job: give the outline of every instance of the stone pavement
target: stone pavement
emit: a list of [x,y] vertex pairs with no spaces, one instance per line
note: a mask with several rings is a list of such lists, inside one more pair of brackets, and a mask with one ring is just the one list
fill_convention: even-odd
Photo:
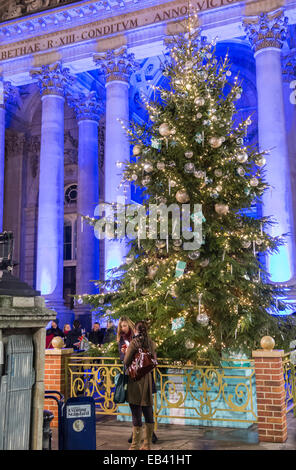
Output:
[[[158,442],[152,446],[152,450],[242,450],[296,450],[296,419],[291,411],[287,416],[288,426],[288,440],[284,443],[258,443],[257,425],[253,425],[247,429],[241,429],[214,427],[207,427],[159,424],[157,432]],[[131,423],[119,422],[113,417],[98,417],[96,427],[96,432],[97,450],[127,450],[130,444],[127,441],[131,433],[132,426]],[[57,450],[57,429],[53,428],[52,450]]]

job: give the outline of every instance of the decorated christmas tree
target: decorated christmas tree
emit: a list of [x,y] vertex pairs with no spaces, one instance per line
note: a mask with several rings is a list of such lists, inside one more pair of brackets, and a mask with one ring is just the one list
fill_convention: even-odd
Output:
[[[285,306],[283,299],[286,292],[271,282],[264,266],[264,253],[273,253],[284,241],[284,237],[272,238],[266,230],[272,221],[266,218],[249,216],[248,211],[254,203],[260,204],[260,198],[269,185],[264,179],[264,166],[268,157],[268,152],[258,153],[256,145],[246,146],[246,138],[251,117],[236,125],[236,103],[243,91],[238,77],[233,77],[228,57],[222,60],[216,57],[215,43],[204,43],[200,35],[190,30],[169,40],[163,66],[163,73],[170,85],[165,88],[155,88],[154,101],[144,100],[149,117],[145,126],[133,122],[126,128],[132,147],[133,158],[125,164],[123,184],[132,182],[143,191],[144,198],[137,215],[132,215],[132,205],[122,206],[115,211],[115,233],[134,226],[135,236],[129,242],[129,248],[124,265],[113,271],[108,281],[97,281],[98,294],[80,296],[83,301],[115,319],[125,315],[135,321],[144,320],[148,322],[150,335],[155,340],[159,356],[179,361],[195,361],[205,357],[217,363],[223,351],[250,354],[251,350],[260,347],[261,336],[270,335],[275,339],[277,348],[286,348],[295,334],[289,318],[279,315]],[[96,225],[97,219],[87,218],[88,223]]]

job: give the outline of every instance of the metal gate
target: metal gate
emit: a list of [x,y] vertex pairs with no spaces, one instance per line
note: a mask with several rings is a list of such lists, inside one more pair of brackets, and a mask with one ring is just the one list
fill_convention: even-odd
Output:
[[0,418],[0,450],[28,450],[30,443],[30,424],[31,418],[32,388],[35,381],[35,372],[33,368],[33,343],[31,335],[10,335],[5,348],[5,371],[0,380],[0,407],[1,411]]

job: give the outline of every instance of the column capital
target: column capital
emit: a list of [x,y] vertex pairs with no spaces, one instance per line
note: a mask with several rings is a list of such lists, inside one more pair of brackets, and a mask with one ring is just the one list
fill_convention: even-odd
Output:
[[128,82],[132,71],[138,68],[138,64],[135,60],[134,54],[127,52],[126,45],[120,48],[115,50],[108,50],[107,52],[95,54],[93,57],[94,62],[98,65],[98,69],[104,72],[106,79],[106,83],[117,80],[129,83]]
[[54,63],[56,64],[45,65],[40,68],[34,69],[30,73],[33,78],[37,78],[39,88],[42,96],[49,95],[55,95],[65,97],[66,89],[74,82],[74,77],[70,73],[68,68],[63,68],[61,62]]
[[10,82],[6,81],[5,82],[1,76],[0,81],[0,106],[1,108],[5,108],[6,103],[15,103],[17,99],[17,88],[13,86]]
[[68,99],[69,106],[73,108],[75,112],[78,122],[85,120],[99,121],[103,110],[101,104],[98,99],[98,97],[95,91],[91,91],[87,95],[80,93],[77,98],[71,97],[73,96],[68,95],[67,99]]
[[283,75],[283,79],[285,82],[289,82],[296,79],[296,62],[295,49],[294,51],[283,57],[282,64]]
[[261,13],[259,16],[245,17],[243,24],[245,31],[255,53],[263,49],[273,47],[271,48],[281,49],[284,41],[287,35],[287,28],[288,18],[284,16],[284,12],[282,8],[273,12]]

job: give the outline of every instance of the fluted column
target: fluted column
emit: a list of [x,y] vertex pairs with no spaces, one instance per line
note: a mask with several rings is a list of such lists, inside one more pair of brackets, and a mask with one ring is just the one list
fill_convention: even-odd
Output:
[[[130,155],[130,145],[126,133],[122,127],[121,121],[127,128],[129,124],[129,78],[132,71],[136,66],[133,54],[128,54],[126,47],[123,47],[117,50],[112,50],[102,54],[95,54],[94,59],[100,70],[104,71],[106,79],[106,120],[105,143],[105,199],[107,203],[117,202],[118,197],[123,202],[130,202],[130,187],[127,189],[120,185],[122,178],[122,168],[120,168],[120,162],[129,161]],[[127,250],[125,243],[105,239],[105,270],[106,278],[108,278],[108,270],[121,265],[124,261],[124,257]]]
[[[101,107],[95,93],[91,92],[88,96],[80,95],[78,99],[70,99],[70,105],[74,107],[78,123],[79,129],[78,168],[78,188],[77,209],[78,215],[77,248],[76,287],[76,294],[92,294],[97,292],[93,282],[89,281],[99,279],[99,240],[95,237],[93,228],[89,224],[81,222],[81,215],[94,217],[95,206],[99,203],[99,169],[98,126],[101,113]],[[75,306],[75,312],[79,317],[81,324],[87,329],[91,327],[91,322],[90,307],[83,304]]]
[[63,315],[65,311],[63,296],[63,240],[64,218],[64,112],[65,92],[71,80],[68,70],[63,68],[61,63],[45,66],[37,70],[32,71],[32,76],[37,78],[42,98],[42,114],[39,185],[38,216],[37,251],[37,273],[36,286],[46,298],[48,307],[56,310],[58,314]]
[[271,187],[263,194],[263,216],[272,216],[278,223],[267,230],[273,236],[279,236],[287,232],[286,245],[279,248],[279,254],[267,255],[267,269],[273,282],[293,282],[294,274],[294,233],[291,198],[291,187],[285,124],[281,59],[281,50],[287,27],[287,21],[282,10],[271,13],[262,14],[258,17],[246,18],[245,23],[245,28],[253,49],[256,62],[256,78],[258,101],[258,122],[259,144],[260,151],[266,150],[270,151],[265,168],[266,180]]
[[11,84],[0,79],[0,232],[4,231],[3,230],[4,200],[4,182],[5,160],[5,124],[6,110],[5,112],[6,104],[10,101],[14,101],[15,97],[15,88]]

